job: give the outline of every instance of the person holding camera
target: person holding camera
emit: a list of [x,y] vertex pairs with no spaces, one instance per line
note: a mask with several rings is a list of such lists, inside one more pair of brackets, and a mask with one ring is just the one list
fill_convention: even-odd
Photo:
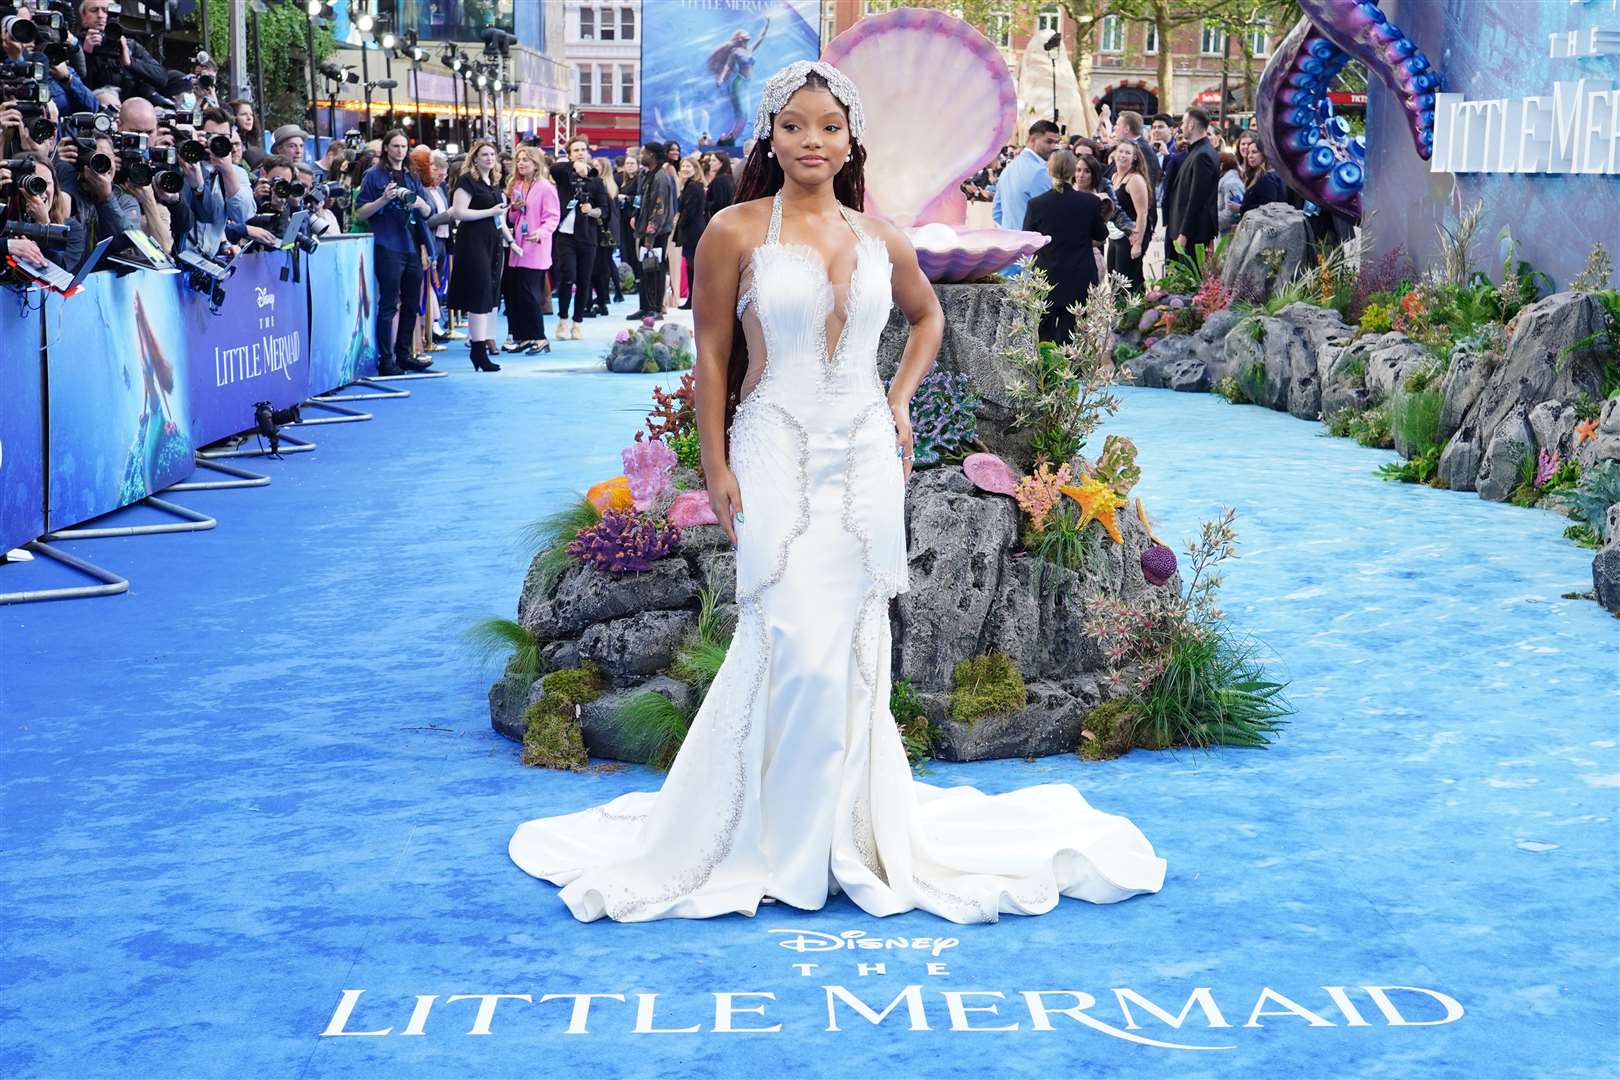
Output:
[[403,129],[391,129],[383,138],[383,155],[363,177],[356,198],[355,217],[368,223],[375,238],[375,266],[378,285],[377,316],[378,369],[382,375],[399,375],[402,369],[420,372],[430,366],[416,360],[413,351],[414,332],[422,277],[431,260],[433,242],[423,223],[432,211],[419,180],[405,166],[410,141]]
[[[0,164],[0,197],[4,197],[3,213],[8,226],[15,222],[36,236],[10,236],[6,242],[6,253],[21,261],[38,265],[48,260],[68,269],[76,268],[85,255],[86,233],[82,223],[68,216],[68,200],[58,194],[56,174],[45,158],[30,154]],[[59,228],[67,230],[41,242],[41,238]]]
[[[580,135],[569,139],[565,148],[567,159],[553,166],[552,175],[558,194],[562,218],[553,236],[553,261],[556,290],[559,340],[581,339],[581,321],[590,315],[591,282],[599,230],[605,217],[606,189],[591,168],[588,140]],[[573,302],[573,320],[568,319],[570,298]]]
[[224,112],[216,108],[204,110],[201,137],[182,154],[183,198],[190,213],[191,225],[183,240],[183,244],[212,259],[224,240],[227,224],[233,221],[244,224],[255,214],[255,200],[241,182],[240,173],[230,160],[233,150],[229,135],[231,120]]
[[110,21],[111,0],[79,0],[78,11],[81,33],[76,42],[83,61],[84,83],[93,90],[108,86],[118,87],[122,98],[141,97],[152,99],[162,97],[167,105],[189,89],[189,81],[183,74],[165,69],[144,47],[126,37],[118,25]]
[[505,221],[508,201],[497,180],[498,155],[493,144],[481,139],[470,148],[465,169],[455,183],[449,214],[457,224],[456,247],[446,299],[447,306],[468,314],[468,337],[473,367],[479,371],[499,371],[499,366],[488,359],[494,340],[494,311],[498,303],[504,265],[503,242],[513,242]]
[[73,51],[59,40],[49,27],[38,25],[29,7],[19,4],[14,15],[8,16],[0,24],[0,49],[6,60],[13,63],[29,61],[43,64],[48,76],[46,86],[59,114],[96,110],[98,106],[93,93],[87,88],[69,62]]

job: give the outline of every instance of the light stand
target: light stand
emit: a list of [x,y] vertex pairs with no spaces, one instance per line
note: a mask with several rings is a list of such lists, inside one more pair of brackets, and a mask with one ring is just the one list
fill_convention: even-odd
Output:
[[1048,52],[1051,65],[1051,80],[1053,113],[1052,122],[1057,125],[1059,119],[1059,113],[1057,101],[1057,84],[1056,73],[1057,51],[1061,45],[1062,39],[1061,31],[1054,31],[1045,42],[1043,48]]
[[[426,52],[418,47],[418,37],[414,30],[405,32],[404,41],[407,54],[411,62],[411,74],[413,105],[418,139],[424,141],[422,134],[422,114],[419,93],[419,81],[420,63],[427,58]],[[432,143],[437,144],[437,133],[435,121]]]
[[375,25],[375,19],[368,11],[359,15],[355,20],[355,26],[361,36],[360,42],[362,66],[362,79],[366,86],[365,97],[366,139],[371,139],[373,132],[373,123],[371,99],[372,83],[369,76],[368,54],[370,37]]
[[317,62],[314,29],[314,21],[321,13],[324,0],[308,0],[305,8],[306,18],[306,51],[309,73],[310,106],[308,112],[308,120],[312,130],[318,128],[318,108],[315,103],[318,97],[317,76]]
[[[392,72],[392,60],[397,44],[397,40],[392,32],[385,32],[380,39],[380,44],[385,62],[385,80],[390,84],[394,83]],[[389,116],[390,126],[394,126],[398,124],[394,98],[394,85],[388,85]]]

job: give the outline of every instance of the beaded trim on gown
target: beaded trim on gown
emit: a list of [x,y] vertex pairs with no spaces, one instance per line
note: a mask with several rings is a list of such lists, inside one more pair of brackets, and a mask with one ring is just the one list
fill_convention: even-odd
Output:
[[873,916],[923,909],[955,922],[994,922],[1001,915],[1049,912],[1063,895],[1102,904],[1161,889],[1166,864],[1130,820],[1096,810],[1069,784],[1047,783],[993,796],[967,786],[942,788],[915,780],[890,711],[890,599],[909,587],[904,527],[904,480],[896,433],[876,366],[878,340],[891,308],[891,267],[885,243],[844,210],[857,244],[848,287],[835,284],[816,248],[780,242],[781,196],[776,196],[765,241],[744,261],[738,306],[752,361],[732,431],[731,464],[743,496],[736,559],[738,617],[732,644],[659,791],[629,793],[587,810],[522,823],[509,842],[510,857],[527,873],[561,886],[560,897],[577,919],[631,921],[755,913],[766,895],[802,909],[818,909],[840,891]]

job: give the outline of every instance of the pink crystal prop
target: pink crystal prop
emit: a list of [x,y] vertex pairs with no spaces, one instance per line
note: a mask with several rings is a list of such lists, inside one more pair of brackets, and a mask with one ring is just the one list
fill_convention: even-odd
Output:
[[998,456],[990,453],[975,453],[966,457],[963,462],[963,471],[979,489],[987,492],[1012,496],[1019,480],[1009,465]]

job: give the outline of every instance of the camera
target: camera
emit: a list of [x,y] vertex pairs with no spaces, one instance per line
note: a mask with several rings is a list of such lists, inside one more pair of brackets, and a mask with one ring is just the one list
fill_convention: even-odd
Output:
[[31,155],[7,160],[0,165],[11,174],[12,179],[5,191],[0,191],[0,195],[7,194],[13,188],[19,189],[23,194],[42,198],[49,191],[49,185],[46,179],[37,175],[35,168],[38,163]]
[[32,45],[38,40],[38,29],[30,19],[23,19],[13,14],[5,17],[0,23],[0,31],[7,35],[15,42],[21,45]]
[[222,265],[190,249],[182,249],[176,253],[175,260],[181,267],[187,287],[208,297],[212,308],[216,313],[225,300],[224,283],[235,273],[236,267],[234,263]]
[[[4,226],[3,231],[6,236],[30,239],[42,247],[61,247],[67,245],[70,229],[65,225],[45,224],[16,221],[7,221]],[[38,180],[41,185],[45,184],[43,178],[35,176],[26,179]]]
[[125,36],[120,24],[113,20],[109,20],[103,32],[103,45],[116,50],[121,48],[121,43]]
[[185,162],[195,164],[204,161],[210,153],[217,158],[224,159],[230,157],[233,147],[229,137],[222,134],[214,134],[205,141],[201,139],[191,139],[179,145],[179,157]]
[[32,140],[37,143],[42,143],[54,137],[57,131],[56,125],[45,113],[45,105],[37,101],[20,100],[13,103],[12,107],[16,108],[20,115]]
[[344,132],[343,139],[344,146],[349,150],[353,152],[357,152],[363,149],[364,144],[360,130],[350,128]]
[[278,177],[271,181],[271,192],[278,200],[301,200],[306,196],[307,190],[305,185],[301,182]]

